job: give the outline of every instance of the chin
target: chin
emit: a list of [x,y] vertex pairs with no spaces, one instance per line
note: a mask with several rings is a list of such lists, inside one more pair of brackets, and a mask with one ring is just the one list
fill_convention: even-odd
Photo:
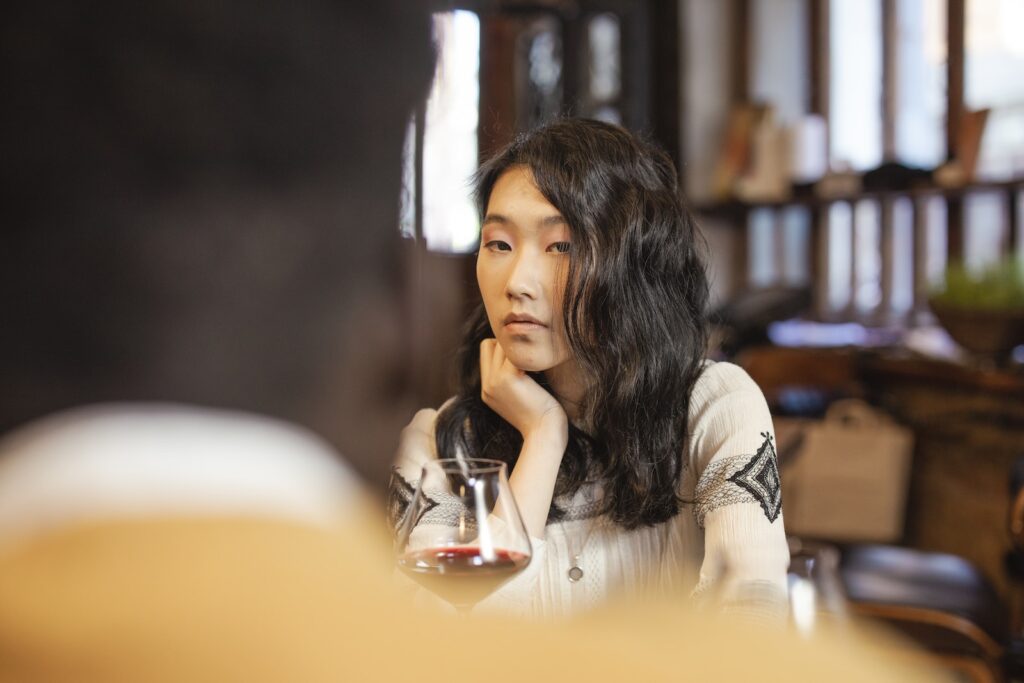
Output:
[[513,342],[511,343],[502,343],[502,347],[505,352],[507,358],[513,365],[521,370],[528,372],[542,372],[551,369],[556,364],[548,357],[550,354],[539,353],[534,349],[526,349],[522,348],[520,343]]
[[521,362],[514,359],[510,359],[513,365],[526,372],[544,372],[551,369],[553,365],[549,363],[544,363],[529,361],[523,361]]

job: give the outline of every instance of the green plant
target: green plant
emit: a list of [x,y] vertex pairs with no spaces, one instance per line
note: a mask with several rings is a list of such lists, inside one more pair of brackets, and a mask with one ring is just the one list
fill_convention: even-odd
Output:
[[1024,309],[1024,259],[1008,259],[979,272],[973,271],[961,264],[953,264],[946,270],[943,281],[932,294],[932,300],[938,304],[956,308],[994,311]]

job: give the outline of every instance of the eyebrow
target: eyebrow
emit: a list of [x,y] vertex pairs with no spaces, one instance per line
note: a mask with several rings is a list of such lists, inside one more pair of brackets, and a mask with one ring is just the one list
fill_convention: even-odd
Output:
[[[567,225],[567,222],[562,215],[553,215],[543,218],[540,222],[540,226],[545,227],[563,225]],[[490,213],[486,215],[482,223],[484,225],[491,223],[496,223],[502,225],[512,223],[509,218],[501,214]]]

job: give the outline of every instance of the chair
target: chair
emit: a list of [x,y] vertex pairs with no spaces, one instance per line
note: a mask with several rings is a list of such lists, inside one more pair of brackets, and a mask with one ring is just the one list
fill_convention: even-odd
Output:
[[894,546],[866,544],[847,546],[841,550],[840,572],[852,614],[883,622],[922,646],[951,669],[979,682],[1004,680],[1004,658],[1011,639],[1007,611],[993,587],[978,569],[962,558],[950,554],[927,552]]
[[[963,678],[979,683],[1000,682],[1010,677],[1024,678],[1024,640],[1020,639],[1024,610],[1024,565],[1024,457],[1017,464],[1011,482],[1012,504],[1009,513],[1009,528],[1015,547],[1006,559],[1006,568],[1022,589],[1009,610],[984,574],[975,566],[959,556],[875,543],[835,544],[840,554],[839,571],[851,614],[883,623],[914,641]],[[760,385],[775,412],[788,413],[785,397],[792,387],[814,388],[825,405],[840,396],[858,396],[863,390],[857,370],[857,357],[852,353],[760,347],[747,349],[736,359]],[[780,437],[780,460],[783,447]]]
[[[818,594],[817,618],[842,619],[849,616],[882,623],[924,649],[947,669],[967,680],[979,683],[1001,682],[1009,670],[1007,652],[1012,649],[1005,610],[992,586],[977,568],[956,555],[929,553],[894,546],[871,544],[839,545],[790,537],[790,591],[794,591],[803,579],[810,580]],[[801,615],[799,596],[793,593],[791,597],[794,625],[799,631],[807,615]]]

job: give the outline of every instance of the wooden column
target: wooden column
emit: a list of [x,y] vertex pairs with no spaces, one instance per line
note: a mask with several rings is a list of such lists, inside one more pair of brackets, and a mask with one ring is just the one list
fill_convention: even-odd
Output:
[[809,227],[809,243],[808,248],[809,270],[808,274],[812,293],[812,310],[817,320],[827,320],[830,316],[829,305],[829,254],[831,241],[830,204],[816,204],[809,207],[810,220]]
[[965,50],[965,0],[947,0],[947,124],[946,134],[947,148],[947,158],[954,159],[957,154],[957,138],[964,102],[964,72]]
[[766,210],[771,212],[771,221],[772,227],[771,231],[773,242],[773,285],[786,285],[786,275],[788,256],[786,252],[786,216],[787,206],[778,206]]
[[893,314],[893,300],[895,257],[894,249],[895,231],[895,199],[891,196],[885,196],[879,200],[879,242],[881,261],[880,286],[881,290],[881,297],[876,314],[879,323],[886,324],[891,321]]
[[858,227],[857,206],[858,202],[855,200],[849,200],[848,204],[850,211],[850,241],[848,247],[848,251],[850,258],[850,295],[846,310],[846,319],[853,319],[858,315],[857,304],[857,291],[859,280],[857,269],[859,259],[857,249],[857,235]]
[[650,26],[653,42],[651,48],[652,70],[651,112],[654,138],[668,152],[680,174],[680,187],[683,187],[681,174],[682,146],[680,111],[680,99],[682,66],[681,59],[681,35],[679,0],[653,0],[651,8]]
[[913,215],[913,302],[911,323],[929,315],[927,302],[928,298],[929,286],[927,270],[927,256],[929,244],[928,202],[932,200],[930,196],[920,196],[912,199]]
[[829,93],[830,49],[829,22],[829,7],[828,0],[807,0],[807,10],[808,24],[807,29],[809,53],[808,66],[808,111],[823,116],[827,122],[829,115]]
[[[965,0],[947,0],[948,59],[947,64],[947,157],[952,160],[958,156],[957,139],[964,102],[965,20]],[[952,263],[962,261],[964,254],[964,213],[963,198],[959,196],[950,196],[947,201],[947,228],[948,262]]]
[[[748,102],[750,86],[750,70],[749,66],[751,33],[750,26],[750,0],[733,0],[731,5],[732,9],[730,33],[731,48],[730,81],[730,101],[733,106]],[[751,245],[750,228],[753,213],[744,207],[740,209],[737,220],[741,230],[740,239],[741,245],[736,251],[736,258],[733,266],[739,275],[738,280],[743,290],[750,288],[750,265],[752,261],[750,254]]]
[[896,0],[882,0],[882,24],[881,28],[882,42],[882,76],[883,80],[882,97],[882,126],[883,140],[882,155],[884,161],[896,160],[896,124],[897,114],[899,71]]
[[1016,257],[1021,238],[1020,231],[1021,195],[1022,192],[1020,186],[1010,186],[1006,191],[1006,200],[1008,211],[1008,236],[1007,245],[1010,258]]
[[750,89],[750,46],[751,40],[750,17],[750,0],[734,0],[731,32],[732,40],[731,89],[731,100],[733,104],[744,103],[748,100]]
[[[829,53],[830,45],[828,25],[829,17],[829,0],[806,0],[808,58],[807,63],[808,95],[807,112],[824,117],[828,130],[829,100],[829,72],[830,64]],[[808,273],[812,294],[812,308],[819,320],[828,317],[830,220],[830,205],[814,203],[809,208],[810,215],[808,255],[809,263]],[[826,137],[826,154],[828,154],[828,146]]]
[[480,92],[480,105],[478,132],[479,154],[482,161],[512,140],[517,131],[517,113],[515,83],[515,54],[519,23],[516,18],[496,13],[481,13]]
[[962,262],[965,252],[964,221],[964,199],[961,195],[947,197],[947,262],[950,264]]

